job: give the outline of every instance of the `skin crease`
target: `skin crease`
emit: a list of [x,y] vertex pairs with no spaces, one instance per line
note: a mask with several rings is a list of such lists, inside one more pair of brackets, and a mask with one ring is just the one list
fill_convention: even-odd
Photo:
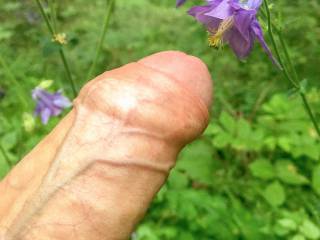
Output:
[[212,82],[206,66],[198,59],[180,52],[169,51],[152,55],[139,61],[102,74],[84,86],[74,103],[74,107],[69,113],[43,141],[38,144],[7,176],[0,184],[0,240],[51,239],[124,240],[129,238],[136,225],[144,215],[150,203],[165,181],[171,168],[174,167],[177,156],[182,148],[201,134],[208,124],[208,109],[211,103]]

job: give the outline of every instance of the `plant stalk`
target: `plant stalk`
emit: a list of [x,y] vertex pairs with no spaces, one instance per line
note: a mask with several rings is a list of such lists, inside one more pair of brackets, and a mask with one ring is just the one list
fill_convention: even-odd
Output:
[[291,72],[293,72],[294,77],[291,76],[286,66],[285,66],[274,37],[273,30],[274,26],[271,22],[271,16],[269,7],[268,2],[268,0],[264,0],[264,2],[266,13],[268,27],[268,31],[272,44],[274,48],[280,64],[283,68],[282,72],[286,79],[290,81],[292,84],[295,90],[299,91],[299,94],[302,100],[303,104],[304,107],[310,119],[313,124],[316,131],[319,137],[320,137],[320,128],[315,116],[312,110],[309,102],[304,91],[301,88],[300,82],[301,82],[288,50],[287,45],[284,39],[280,30],[276,28],[276,32],[280,41],[281,46],[283,49],[286,60],[290,68]]
[[[76,84],[73,79],[72,76],[69,65],[64,52],[63,46],[61,44],[61,47],[59,51],[59,54],[66,72],[66,74],[72,90],[73,92],[74,97],[78,96],[77,95],[77,89]],[[55,30],[51,23],[49,18],[45,12],[45,11],[40,1],[41,0],[35,0],[43,18],[52,37],[53,39],[55,36]]]
[[106,35],[109,25],[112,13],[113,8],[115,3],[115,0],[107,0],[106,16],[104,20],[104,24],[103,27],[98,43],[93,61],[89,69],[86,80],[89,80],[92,76],[96,68],[97,63],[102,49],[103,43],[105,39]]

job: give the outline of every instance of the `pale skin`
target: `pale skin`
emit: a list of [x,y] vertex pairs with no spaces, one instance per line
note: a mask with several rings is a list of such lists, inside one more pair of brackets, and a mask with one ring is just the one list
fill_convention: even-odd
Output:
[[6,177],[0,184],[0,240],[56,240],[60,239],[99,240],[127,240],[143,216],[155,195],[164,183],[177,158],[178,154],[185,145],[200,136],[208,124],[208,110],[211,104],[212,82],[206,66],[197,58],[178,52],[162,52],[102,74],[84,86],[74,103],[74,107],[49,135],[42,140]]

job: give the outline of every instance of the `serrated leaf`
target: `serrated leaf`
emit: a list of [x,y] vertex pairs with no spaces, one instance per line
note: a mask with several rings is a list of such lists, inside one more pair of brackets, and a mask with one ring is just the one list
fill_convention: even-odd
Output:
[[218,148],[223,148],[227,146],[232,143],[232,142],[234,139],[232,135],[231,135],[227,132],[222,132],[218,134],[217,134],[212,141],[213,145]]
[[180,170],[185,171],[187,175],[193,180],[202,183],[211,183],[213,180],[213,174],[216,164],[212,157],[213,155],[213,149],[211,145],[204,141],[199,140],[191,144],[185,148],[181,154],[177,164],[177,169]]
[[236,122],[234,118],[229,114],[226,112],[222,112],[220,116],[219,120],[221,124],[224,128],[227,131],[231,134],[234,134],[236,130]]
[[209,136],[207,135],[211,136],[209,135],[215,135],[222,131],[223,131],[220,126],[216,125],[218,124],[211,123],[207,128],[204,133],[204,135]]
[[168,182],[171,187],[175,189],[179,189],[186,188],[188,185],[189,181],[187,175],[180,172],[175,169],[175,170],[172,171],[169,177]]
[[291,219],[285,218],[278,220],[277,223],[278,224],[282,227],[287,229],[293,231],[297,229],[297,225],[295,221]]
[[249,168],[253,176],[263,179],[271,179],[275,177],[275,171],[272,165],[268,160],[264,159],[258,159],[249,165]]
[[302,235],[298,234],[294,236],[293,237],[291,240],[306,240],[306,238]]
[[300,231],[306,238],[310,239],[315,240],[320,238],[320,228],[318,226],[308,219],[305,219],[300,227]]
[[276,169],[277,175],[281,181],[282,180],[285,183],[295,185],[301,185],[308,184],[309,182],[307,178],[302,175],[299,174],[297,169],[296,167],[291,161],[287,160],[278,160],[275,165]]
[[286,196],[285,195],[285,191],[281,183],[280,183],[276,181],[268,185],[263,194],[264,197],[270,205],[274,207],[278,207],[282,205],[285,201]]
[[9,150],[13,148],[17,143],[18,138],[17,133],[17,132],[12,131],[14,132],[9,132],[7,133],[3,136],[2,136],[1,140],[3,148],[8,151]]

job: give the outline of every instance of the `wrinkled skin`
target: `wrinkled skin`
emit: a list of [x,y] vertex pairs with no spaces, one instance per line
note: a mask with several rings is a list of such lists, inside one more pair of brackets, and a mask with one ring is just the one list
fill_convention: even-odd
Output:
[[0,239],[11,240],[39,239],[43,240],[50,239],[118,240],[128,239],[138,222],[144,215],[151,201],[165,181],[176,160],[178,154],[183,147],[201,134],[207,125],[212,90],[210,77],[205,65],[199,59],[177,52],[164,52],[104,73],[84,86],[74,104],[74,108],[46,138],[16,166],[0,184]]

